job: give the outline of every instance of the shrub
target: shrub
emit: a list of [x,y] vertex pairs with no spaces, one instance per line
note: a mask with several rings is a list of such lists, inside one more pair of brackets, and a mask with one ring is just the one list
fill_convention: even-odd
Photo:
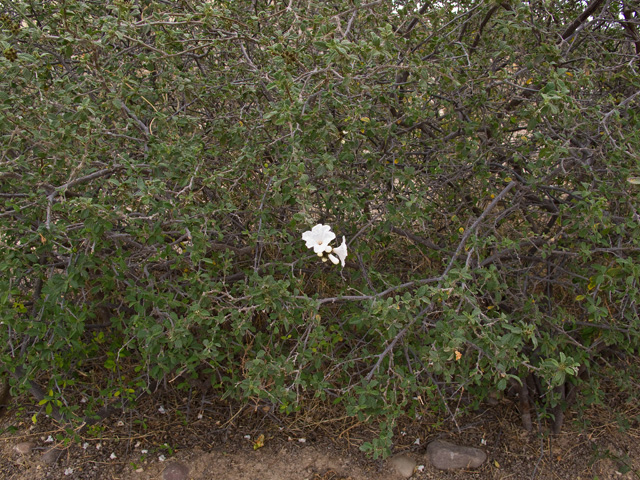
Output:
[[[390,448],[396,419],[435,407],[455,421],[460,407],[473,406],[494,392],[516,389],[525,426],[531,428],[530,408],[544,408],[561,427],[563,410],[582,388],[597,400],[600,380],[612,356],[638,354],[638,187],[626,180],[638,174],[638,11],[624,2],[451,2],[241,1],[31,2],[3,2],[0,107],[2,150],[0,238],[2,364],[17,391],[29,389],[49,412],[72,421],[107,406],[126,405],[161,383],[187,388],[203,378],[215,395],[238,400],[261,399],[286,413],[301,409],[316,398],[341,404],[350,415],[381,424],[381,440],[363,446],[376,456]],[[317,223],[329,224],[350,249],[345,269],[323,263],[302,243],[301,234]],[[78,393],[90,400],[81,412]]]

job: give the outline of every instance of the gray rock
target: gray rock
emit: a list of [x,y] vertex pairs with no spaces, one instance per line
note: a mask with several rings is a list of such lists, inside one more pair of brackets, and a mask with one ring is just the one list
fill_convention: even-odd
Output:
[[14,448],[16,452],[22,455],[25,455],[31,453],[31,452],[34,447],[34,442],[30,442],[26,441],[28,442],[21,442],[17,444],[16,444]]
[[436,440],[428,444],[427,451],[428,459],[435,468],[444,470],[461,469],[477,468],[483,464],[486,460],[487,456],[485,452],[477,448],[460,446],[444,441]]
[[407,455],[405,454],[398,454],[389,459],[389,463],[396,472],[401,476],[405,478],[408,478],[412,476],[414,472],[417,465],[417,462]]
[[187,480],[189,473],[189,468],[185,465],[181,463],[177,462],[170,462],[165,468],[162,475],[163,480]]

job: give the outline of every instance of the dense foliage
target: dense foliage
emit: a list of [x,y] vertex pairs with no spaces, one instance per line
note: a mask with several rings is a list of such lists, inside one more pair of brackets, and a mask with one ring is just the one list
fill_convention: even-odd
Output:
[[[559,429],[564,408],[574,401],[598,401],[612,364],[633,366],[639,339],[640,221],[637,208],[640,140],[639,7],[627,0],[505,1],[228,0],[1,1],[0,165],[1,364],[17,391],[33,392],[47,413],[73,420],[105,406],[130,405],[141,394],[161,387],[206,388],[209,395],[266,403],[286,414],[316,401],[335,402],[349,414],[380,426],[380,440],[364,446],[377,456],[390,446],[397,418],[437,410],[450,420],[490,395],[516,391],[525,427],[531,428],[531,407],[551,417]],[[349,252],[345,268],[321,262],[300,238],[316,223],[329,224],[340,240],[346,235]],[[631,386],[621,370],[619,389]]]

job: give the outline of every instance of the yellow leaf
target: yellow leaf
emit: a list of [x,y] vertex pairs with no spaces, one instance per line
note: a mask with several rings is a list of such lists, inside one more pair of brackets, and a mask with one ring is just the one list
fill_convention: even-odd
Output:
[[26,307],[22,303],[18,302],[14,302],[12,307],[20,313],[26,313],[27,311]]
[[31,418],[33,424],[36,424],[37,420],[37,414],[34,414]]
[[507,182],[511,182],[512,180],[512,178],[510,177],[505,177],[504,181]]
[[462,227],[460,227],[459,230],[460,233],[463,233],[464,232],[464,228]]
[[575,301],[580,301],[584,299],[586,297],[583,295],[579,295],[575,297]]
[[493,462],[496,468],[500,468],[500,465],[497,460],[493,460],[495,461]]
[[370,122],[370,118],[368,117],[361,117],[360,120],[365,123],[369,123]]
[[640,185],[640,177],[630,177],[626,180],[630,183],[636,185]]
[[264,445],[264,441],[265,439],[264,434],[260,434],[254,442],[253,446],[254,450],[256,450],[263,447]]

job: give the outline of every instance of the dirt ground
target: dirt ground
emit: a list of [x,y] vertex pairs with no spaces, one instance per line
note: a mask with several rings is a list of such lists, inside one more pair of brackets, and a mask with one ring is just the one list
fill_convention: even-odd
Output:
[[[190,480],[390,480],[403,478],[393,470],[388,460],[370,460],[357,447],[376,436],[376,431],[349,418],[332,416],[320,410],[302,413],[296,418],[277,417],[265,408],[233,408],[228,405],[211,406],[195,412],[180,407],[182,398],[166,399],[163,405],[149,401],[137,411],[111,417],[83,432],[82,437],[68,444],[54,464],[45,464],[42,454],[55,445],[64,448],[65,431],[42,413],[34,425],[30,417],[42,408],[13,400],[16,406],[3,417],[0,433],[0,477],[7,480],[58,479],[118,479],[149,480],[162,479],[164,470],[176,462],[188,467]],[[437,479],[640,479],[640,409],[617,400],[618,407],[600,406],[569,415],[560,435],[528,433],[523,430],[514,403],[506,400],[496,406],[483,408],[475,413],[458,419],[458,427],[427,420],[406,420],[397,428],[393,453],[407,453],[417,464],[412,480]],[[444,439],[457,444],[482,448],[488,455],[487,461],[477,470],[446,472],[437,470],[429,464],[425,453],[427,444],[434,439]],[[19,454],[15,447],[23,442],[32,442],[31,452]]]

